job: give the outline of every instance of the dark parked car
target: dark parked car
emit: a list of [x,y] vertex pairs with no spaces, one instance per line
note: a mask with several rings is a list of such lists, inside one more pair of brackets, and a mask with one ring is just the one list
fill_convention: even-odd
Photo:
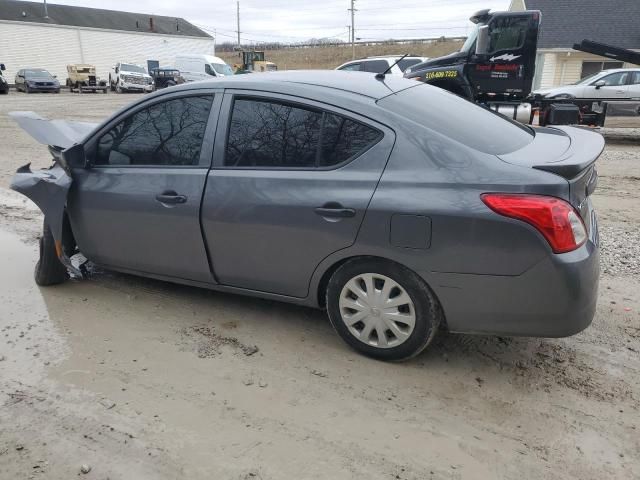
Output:
[[55,164],[50,170],[31,172],[27,165],[17,172],[11,187],[35,201],[46,215],[40,260],[35,270],[38,285],[62,283],[69,273],[83,275],[68,259],[78,250],[95,263],[111,269],[228,292],[240,293],[327,309],[332,325],[347,343],[364,354],[387,360],[406,359],[425,349],[441,326],[455,332],[557,337],[575,334],[588,326],[594,314],[599,274],[597,222],[590,198],[596,183],[594,163],[605,145],[600,134],[572,127],[530,129],[433,86],[391,76],[381,79],[359,73],[321,71],[245,75],[188,84],[160,91],[130,105],[99,125],[51,123],[47,129],[34,114],[13,114],[18,122],[42,142],[54,145]]
[[4,64],[0,62],[0,94],[8,94],[9,90],[9,85],[6,79],[3,75],[2,72],[6,69]]
[[15,86],[17,90],[21,90],[26,93],[39,92],[47,92],[60,93],[60,82],[46,70],[37,68],[28,68],[19,70],[15,78]]
[[149,73],[152,78],[154,82],[154,86],[156,90],[173,86],[184,83],[186,82],[180,74],[179,70],[172,68],[168,68],[157,68],[151,69]]

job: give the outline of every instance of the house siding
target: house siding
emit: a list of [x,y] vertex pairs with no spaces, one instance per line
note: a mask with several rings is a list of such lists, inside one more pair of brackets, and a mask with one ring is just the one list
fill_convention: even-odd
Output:
[[508,9],[510,11],[515,11],[517,12],[526,10],[526,5],[524,0],[512,0]]
[[544,53],[542,59],[543,57],[542,68],[542,74],[540,78],[540,85],[535,88],[546,88],[551,85],[552,85],[555,80],[557,63],[556,54]]
[[145,65],[148,59],[158,60],[161,65],[173,65],[176,54],[214,54],[214,38],[178,36],[94,29],[75,27],[55,26],[21,22],[0,21],[0,52],[7,69],[3,74],[12,82],[19,68],[38,67],[46,69],[64,84],[67,75],[66,64],[86,63],[95,65],[98,76],[106,79],[113,65],[119,61],[123,61]]

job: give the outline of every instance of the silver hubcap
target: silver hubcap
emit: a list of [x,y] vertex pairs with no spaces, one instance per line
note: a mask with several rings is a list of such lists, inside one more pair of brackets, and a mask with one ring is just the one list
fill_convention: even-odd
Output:
[[389,348],[398,346],[409,338],[415,327],[415,310],[413,302],[405,290],[396,282],[390,278],[383,275],[372,273],[363,273],[354,277],[346,283],[341,292],[339,303],[341,318],[352,334],[359,340],[368,345],[380,348]]

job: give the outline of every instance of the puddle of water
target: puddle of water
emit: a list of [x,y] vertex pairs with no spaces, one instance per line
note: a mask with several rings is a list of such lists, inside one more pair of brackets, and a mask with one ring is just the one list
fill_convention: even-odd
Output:
[[0,230],[0,251],[2,251],[2,268],[0,276],[0,355],[6,358],[0,364],[3,380],[23,382],[33,384],[42,377],[44,367],[59,360],[64,353],[64,343],[59,331],[50,321],[46,305],[39,289],[33,280],[33,270],[37,256],[37,247],[26,245],[16,235]]

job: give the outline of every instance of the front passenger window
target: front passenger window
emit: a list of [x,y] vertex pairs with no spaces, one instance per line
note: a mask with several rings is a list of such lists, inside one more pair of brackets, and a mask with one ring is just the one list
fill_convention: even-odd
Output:
[[186,166],[198,165],[201,147],[213,97],[210,95],[179,98],[152,105],[129,116],[99,139],[94,164],[118,166],[127,165]]
[[607,76],[602,78],[601,80],[604,80],[605,84],[604,86],[622,86],[626,85],[627,80],[628,76],[628,72],[619,72]]
[[345,71],[360,71],[361,65],[360,63],[352,63],[354,64],[349,64],[340,68],[340,70]]

